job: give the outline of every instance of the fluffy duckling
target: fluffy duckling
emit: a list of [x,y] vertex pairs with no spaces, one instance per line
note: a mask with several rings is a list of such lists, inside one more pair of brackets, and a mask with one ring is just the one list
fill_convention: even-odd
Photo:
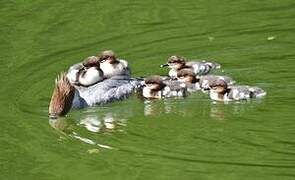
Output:
[[266,92],[262,89],[258,87],[243,85],[235,86],[231,86],[229,87],[227,83],[223,80],[221,79],[217,79],[210,83],[210,97],[212,100],[219,101],[226,101],[239,100],[243,100],[253,98],[257,98],[262,97],[266,95]]
[[124,60],[116,58],[115,53],[111,50],[107,50],[102,52],[98,56],[100,64],[100,67],[104,73],[104,77],[107,78],[120,75],[120,76],[124,75],[125,76],[130,76],[130,69],[126,60]]
[[202,90],[204,91],[209,90],[209,83],[210,83],[218,79],[221,79],[228,83],[230,85],[231,85],[235,82],[231,78],[227,76],[213,75],[196,76],[192,69],[189,69],[185,68],[187,69],[182,69],[177,72],[177,77],[178,81],[185,83],[187,87],[189,92],[193,92],[198,90]]
[[104,77],[103,72],[100,68],[100,64],[98,58],[94,56],[89,56],[91,57],[88,57],[81,63],[76,64],[70,67],[67,74],[67,78],[68,78],[70,83],[74,85],[83,86],[87,87],[97,83],[98,82],[103,81]]
[[182,97],[186,96],[186,87],[178,83],[174,83],[173,81],[165,81],[164,83],[163,77],[157,75],[153,75],[146,78],[145,79],[142,83],[146,86],[144,88],[143,86],[142,93],[143,97],[148,98],[155,98],[160,99],[158,98],[173,97]]
[[186,62],[185,58],[180,56],[172,55],[174,56],[169,57],[167,63],[162,65],[161,66],[161,67],[165,67],[167,66],[170,68],[169,75],[171,77],[175,79],[176,79],[177,75],[177,72],[182,69],[187,68],[192,69],[195,74],[198,75],[204,75],[209,73],[212,69],[216,69],[220,68],[220,64],[219,64],[215,62],[211,62],[203,60],[199,61],[190,61]]

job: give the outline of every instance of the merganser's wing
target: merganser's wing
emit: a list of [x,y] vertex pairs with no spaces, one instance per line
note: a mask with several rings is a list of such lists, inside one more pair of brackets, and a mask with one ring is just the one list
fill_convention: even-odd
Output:
[[113,78],[107,79],[92,86],[87,87],[77,86],[75,87],[79,93],[78,97],[76,98],[81,98],[86,102],[87,106],[92,106],[98,104],[102,104],[110,102],[117,100],[123,99],[127,97],[135,91],[140,85],[140,81],[135,79],[127,78],[124,76],[114,76]]
[[192,67],[194,69],[194,73],[196,73],[198,75],[205,75],[209,73],[212,69],[218,69],[222,66],[221,65],[215,62],[211,61],[203,60],[197,60],[199,61],[192,60],[194,61],[190,61],[186,62],[186,66]]
[[230,87],[229,98],[231,98],[237,100],[247,99],[252,98],[256,98],[261,97],[266,95],[266,92],[262,89],[258,87],[254,86],[240,85],[236,86],[232,86]]

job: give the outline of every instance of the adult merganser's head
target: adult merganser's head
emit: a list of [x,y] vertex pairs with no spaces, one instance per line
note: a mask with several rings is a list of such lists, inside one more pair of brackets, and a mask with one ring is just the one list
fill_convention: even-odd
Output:
[[168,59],[166,64],[161,65],[161,67],[165,67],[167,66],[172,69],[178,70],[184,67],[186,63],[185,58],[180,56],[174,55],[172,57],[171,55]]
[[209,82],[210,92],[216,93],[218,94],[222,94],[226,93],[227,89],[228,91],[228,86],[226,82],[222,79],[217,79],[215,80],[211,81],[213,82]]
[[51,99],[49,106],[49,117],[52,118],[56,118],[59,116],[64,116],[70,110],[75,93],[75,89],[71,84],[66,76],[66,74],[62,72],[62,73],[59,74],[55,81],[55,85]]
[[192,69],[184,68],[186,69],[182,69],[177,72],[177,77],[178,81],[188,83],[196,83],[198,81],[196,77],[196,74],[194,73]]
[[98,60],[99,58],[100,63],[106,63],[104,62],[111,64],[113,64],[117,62],[117,59],[114,52],[111,50],[104,50],[106,51],[102,51],[98,56]]

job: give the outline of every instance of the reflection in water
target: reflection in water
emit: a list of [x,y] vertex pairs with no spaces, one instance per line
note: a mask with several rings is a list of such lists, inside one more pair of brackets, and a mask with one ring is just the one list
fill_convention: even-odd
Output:
[[210,107],[210,117],[217,120],[224,120],[225,116],[224,111],[222,104],[217,104],[214,100],[214,103],[213,101]]
[[[215,120],[224,120],[232,116],[240,116],[258,107],[264,99],[259,99],[244,101],[229,101],[219,102],[208,100],[203,101],[198,98],[196,99],[189,99],[191,100],[185,99],[184,101],[167,99],[161,100],[144,100],[144,116],[150,116],[154,115],[155,116],[161,114],[174,114],[180,116],[186,117],[191,115],[196,114],[200,116],[211,118]],[[194,105],[190,104],[193,103]]]
[[112,113],[105,113],[107,114],[103,114],[103,115],[100,119],[98,115],[89,114],[91,115],[86,115],[80,120],[79,125],[81,125],[85,127],[88,130],[92,132],[101,132],[114,130],[117,125],[123,124],[123,123],[127,120],[123,118],[123,119],[116,118]]
[[180,112],[177,108],[173,102],[167,99],[161,100],[154,99],[156,100],[144,100],[144,116],[146,116],[162,114],[178,113]]
[[229,101],[219,102],[213,101],[210,105],[210,117],[216,120],[224,120],[228,117],[233,115],[240,116],[243,114],[247,113],[248,111],[257,107],[263,100],[261,99],[254,99],[254,100],[234,101],[227,102]]
[[49,122],[50,126],[57,130],[59,132],[60,132],[65,135],[79,140],[85,143],[92,145],[96,145],[99,147],[109,149],[114,149],[110,146],[98,143],[88,138],[84,137],[76,132],[75,131],[75,124],[72,122],[64,118],[60,118],[58,119],[49,119]]
[[120,117],[116,114],[109,112],[105,112],[107,113],[101,113],[99,114],[95,113],[90,113],[82,114],[82,115],[78,121],[75,121],[69,118],[67,118],[49,119],[49,124],[55,129],[65,135],[72,137],[81,141],[88,144],[95,145],[96,145],[102,148],[113,149],[113,148],[107,145],[101,144],[94,141],[89,138],[85,137],[86,136],[81,129],[81,127],[83,127],[89,131],[87,132],[94,133],[113,132],[117,127],[124,126],[127,120],[127,119],[123,117],[119,118]]

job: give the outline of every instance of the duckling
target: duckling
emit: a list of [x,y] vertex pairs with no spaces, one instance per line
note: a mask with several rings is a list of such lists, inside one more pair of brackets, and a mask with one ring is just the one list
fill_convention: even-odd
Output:
[[262,89],[258,87],[253,86],[241,85],[235,86],[231,86],[229,87],[227,83],[223,80],[222,79],[218,79],[213,81],[208,85],[210,86],[210,90],[209,94],[211,99],[217,101],[225,101],[240,100],[244,100],[252,98],[257,98],[262,97],[266,95],[266,92]]
[[54,118],[65,115],[69,112],[71,108],[81,108],[89,106],[93,106],[112,102],[117,100],[121,100],[126,98],[130,96],[134,92],[140,88],[141,81],[137,79],[133,78],[129,78],[125,76],[115,76],[97,83],[93,85],[88,87],[75,85],[71,83],[67,77],[66,73],[62,73],[55,79],[55,85],[49,106],[49,117]]
[[208,74],[211,70],[215,69],[219,69],[221,67],[220,64],[219,64],[215,62],[210,62],[205,60],[197,61],[190,61],[186,62],[186,59],[183,57],[174,55],[170,57],[169,56],[167,63],[160,66],[160,67],[164,67],[168,66],[170,68],[169,75],[171,77],[175,79],[177,78],[177,71],[186,68],[192,69],[195,74],[198,75],[204,75]]
[[102,70],[100,68],[100,64],[97,57],[93,56],[86,58],[82,63],[85,68],[80,70],[78,74],[78,81],[80,85],[85,86],[90,86],[95,84],[104,80],[104,74]]
[[104,73],[104,77],[107,78],[118,75],[123,75],[129,77],[130,77],[131,71],[130,73],[130,69],[126,60],[118,59],[116,58],[115,53],[111,50],[107,50],[102,52],[98,56],[100,63],[100,67]]
[[178,83],[174,83],[174,81],[165,81],[164,83],[163,77],[156,75],[152,75],[154,76],[150,76],[144,79],[143,83],[145,86],[144,88],[143,86],[142,93],[143,97],[148,98],[157,98],[157,99],[169,97],[182,97],[186,96],[186,87],[184,86],[182,86]]
[[100,68],[100,64],[97,57],[93,56],[89,56],[91,57],[87,57],[82,63],[75,64],[69,68],[67,75],[67,77],[70,83],[74,85],[83,86],[90,86],[99,82],[105,79],[104,78],[103,72]]
[[187,69],[182,69],[177,72],[177,77],[178,81],[185,83],[187,87],[189,92],[193,92],[199,90],[205,91],[209,90],[209,83],[215,80],[220,79],[224,80],[225,81],[230,85],[231,85],[234,83],[233,79],[227,76],[214,75],[210,75],[196,76],[192,69],[185,68]]

